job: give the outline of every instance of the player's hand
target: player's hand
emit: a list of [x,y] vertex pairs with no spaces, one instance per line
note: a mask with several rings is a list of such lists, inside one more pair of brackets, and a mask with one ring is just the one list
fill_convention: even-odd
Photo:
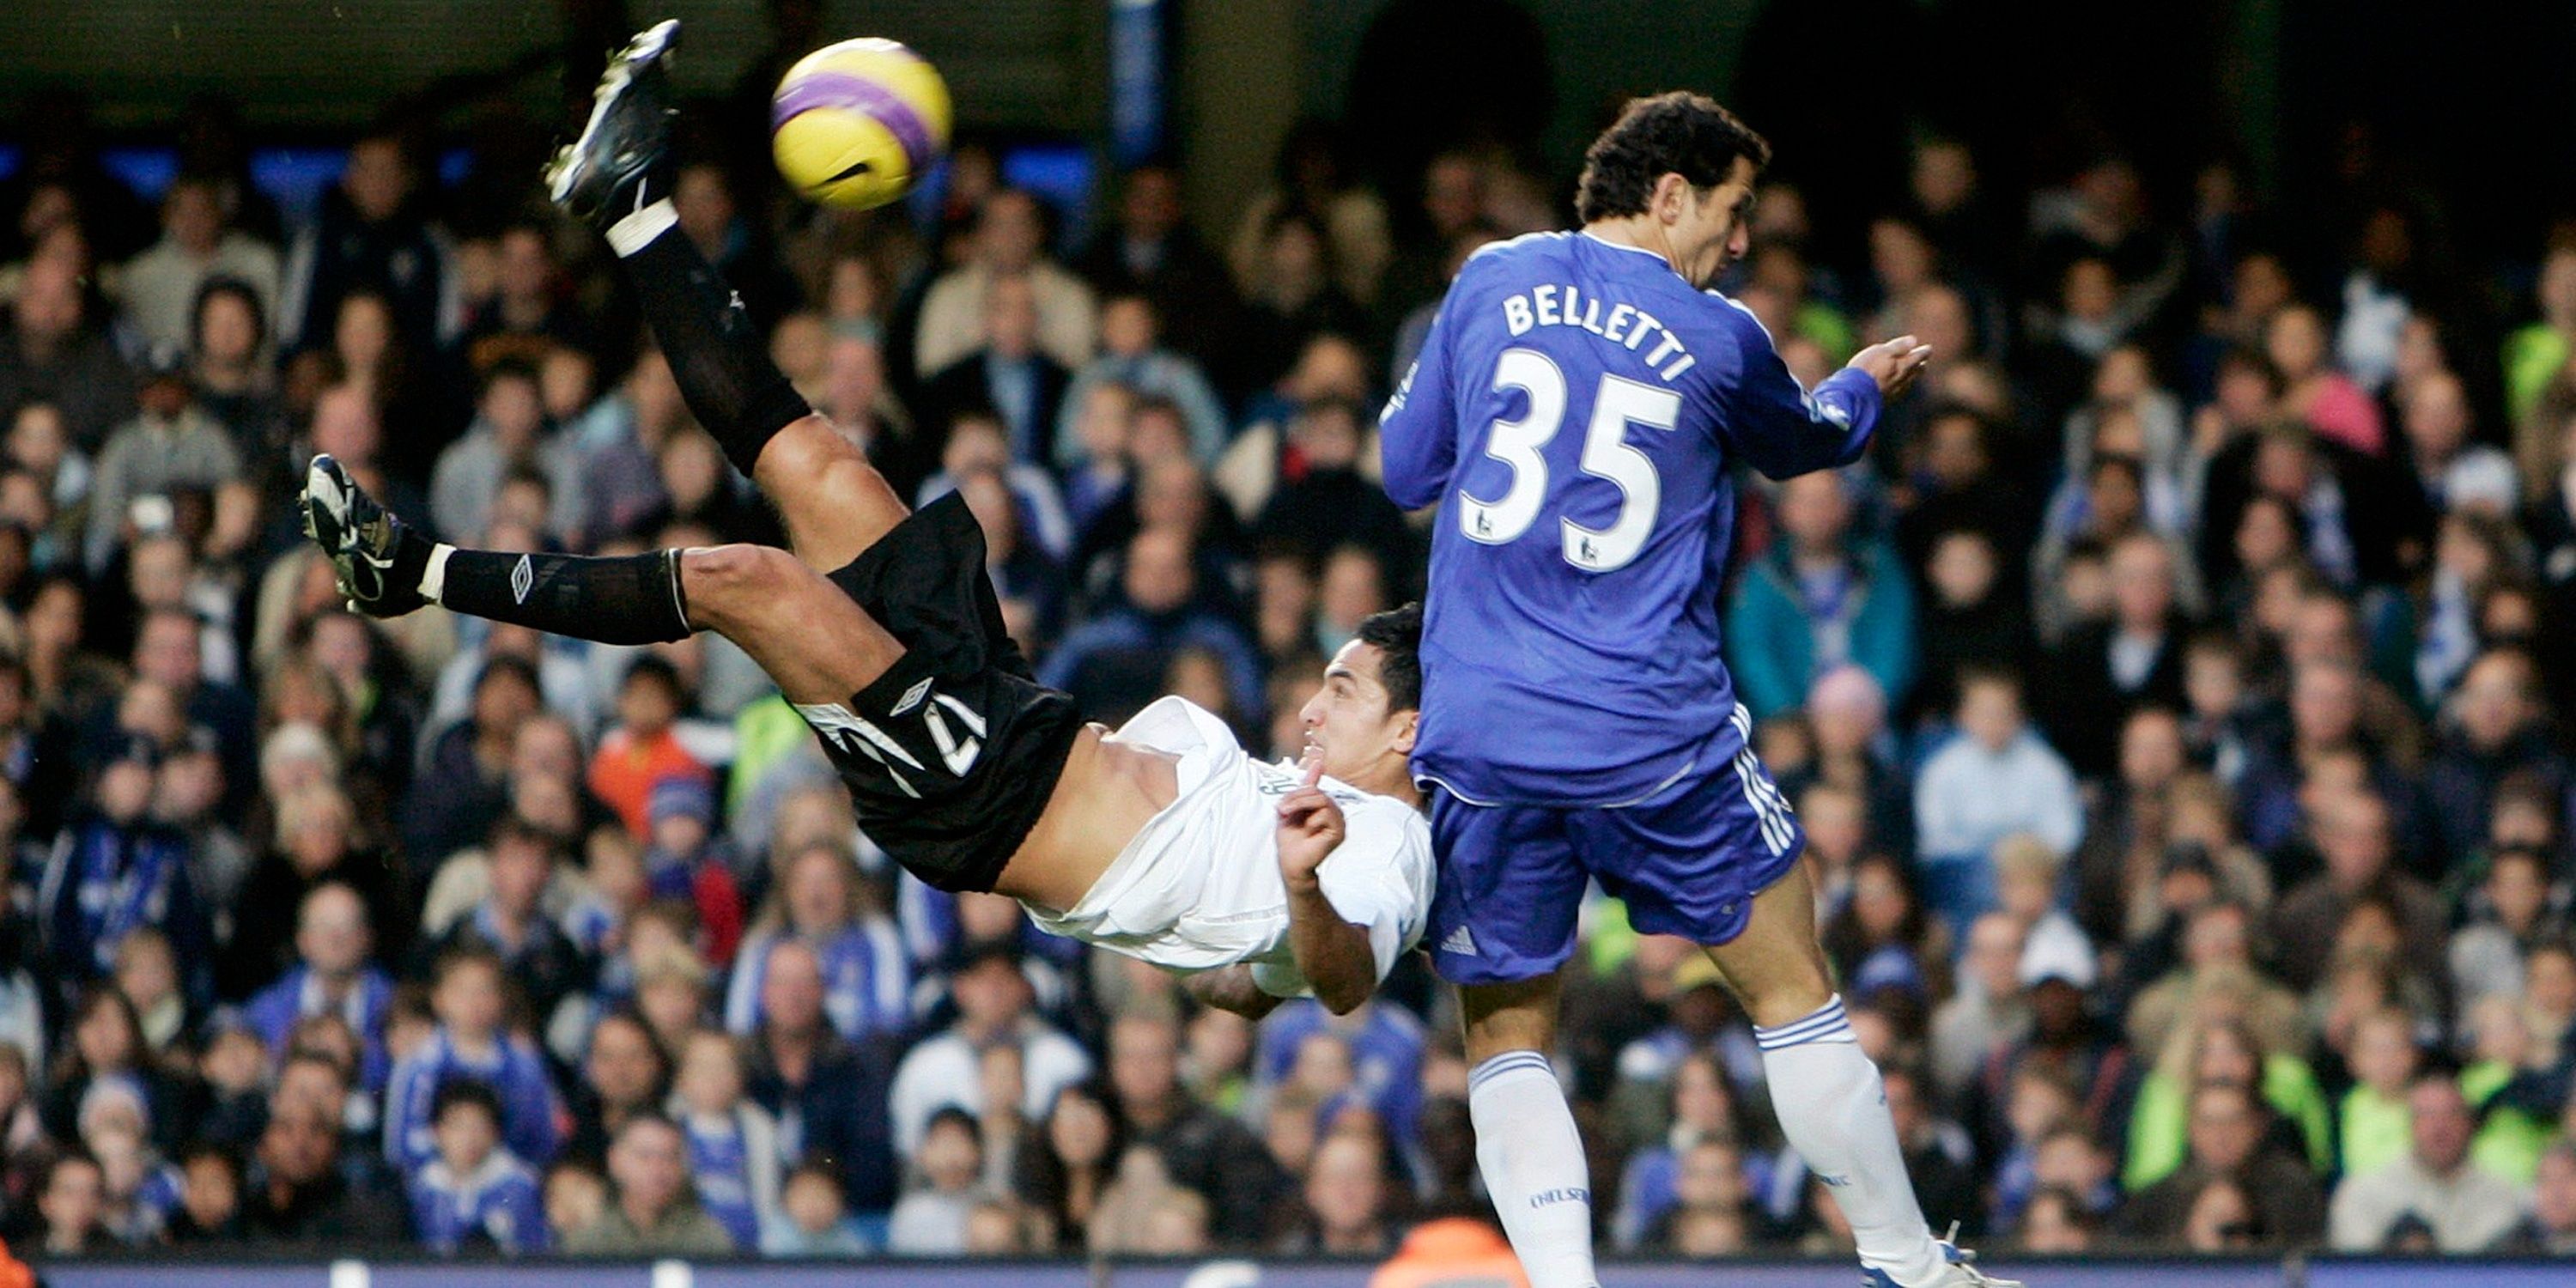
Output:
[[1338,805],[1319,785],[1323,773],[1320,755],[1310,750],[1304,761],[1305,776],[1301,785],[1278,803],[1277,844],[1282,875],[1292,893],[1311,893],[1319,888],[1319,866],[1346,836],[1346,821]]
[[1932,353],[1931,346],[1920,343],[1913,335],[1903,335],[1863,349],[1852,358],[1848,366],[1868,373],[1879,386],[1883,398],[1892,398],[1904,392],[1922,372]]

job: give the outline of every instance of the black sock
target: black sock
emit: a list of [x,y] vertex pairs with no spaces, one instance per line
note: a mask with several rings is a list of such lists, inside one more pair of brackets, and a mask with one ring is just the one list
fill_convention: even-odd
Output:
[[678,227],[672,226],[623,260],[635,285],[641,309],[657,338],[686,403],[740,473],[749,478],[763,447],[778,431],[811,413],[810,406],[769,359],[765,338],[741,305],[739,298]]
[[453,611],[598,643],[629,645],[681,640],[692,634],[681,589],[678,550],[663,550],[619,558],[497,552],[458,549],[448,556],[437,600]]

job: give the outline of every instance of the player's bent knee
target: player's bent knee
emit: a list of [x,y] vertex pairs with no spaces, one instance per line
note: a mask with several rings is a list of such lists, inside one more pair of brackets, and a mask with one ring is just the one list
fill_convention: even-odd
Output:
[[720,631],[739,625],[761,607],[778,605],[794,574],[801,568],[793,555],[783,549],[746,543],[738,543],[691,550],[682,558],[683,588],[693,621]]

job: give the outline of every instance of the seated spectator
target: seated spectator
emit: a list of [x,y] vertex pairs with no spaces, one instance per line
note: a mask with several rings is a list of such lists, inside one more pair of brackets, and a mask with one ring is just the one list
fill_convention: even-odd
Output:
[[2286,892],[2272,912],[2271,927],[2286,981],[2298,989],[2315,985],[2329,962],[2335,932],[2355,905],[2370,898],[2387,901],[2396,913],[2407,960],[2426,963],[2440,962],[2445,920],[2434,893],[2415,877],[2391,869],[2393,847],[2389,808],[2368,791],[2338,792],[2324,801],[2310,832],[2326,870]]
[[541,903],[562,857],[565,839],[513,813],[494,828],[487,846],[488,891],[471,909],[422,948],[422,962],[435,963],[463,949],[491,954],[514,981],[537,1026],[542,1029],[563,1001],[587,986],[593,965]]
[[168,532],[177,519],[169,499],[181,492],[213,493],[245,478],[242,450],[222,424],[197,405],[190,382],[174,356],[168,365],[155,370],[139,391],[137,416],[116,426],[98,450],[89,501],[89,524],[84,546],[84,563],[95,574],[107,569],[119,551],[135,538]]
[[1070,692],[1095,719],[1122,720],[1161,693],[1159,682],[1173,652],[1190,647],[1206,648],[1224,661],[1235,710],[1251,714],[1262,711],[1261,672],[1257,652],[1233,623],[1197,605],[1200,581],[1187,536],[1170,528],[1153,528],[1138,533],[1129,543],[1120,581],[1124,603],[1105,610],[1071,631],[1040,668],[1039,682]]
[[2446,1254],[2491,1251],[2510,1236],[2532,1206],[2530,1189],[2498,1178],[2470,1159],[2468,1150],[2476,1122],[2455,1080],[2444,1074],[2428,1074],[2418,1079],[2408,1093],[2410,1149],[2405,1156],[2377,1170],[2349,1176],[2336,1193],[2332,1204],[2331,1245],[2338,1252],[2387,1251],[2398,1227],[2410,1217],[2430,1228],[2433,1248]]
[[86,805],[44,869],[35,900],[57,987],[68,993],[82,981],[106,976],[113,970],[115,949],[132,930],[147,926],[163,931],[189,962],[204,962],[210,947],[205,911],[198,905],[184,836],[150,818],[148,811],[160,752],[147,737],[127,737],[111,748],[85,794]]
[[2377,404],[2349,377],[2330,366],[2329,337],[2324,319],[2317,309],[2295,302],[2274,314],[2267,327],[2265,341],[2267,355],[2286,381],[2284,409],[2319,434],[2364,455],[2379,457],[2387,448],[2385,424]]
[[2188,1119],[2189,1155],[2181,1167],[2149,1187],[2134,1191],[2118,1213],[2116,1225],[2125,1237],[2152,1242],[2177,1241],[2190,1217],[2193,1201],[2210,1181],[2223,1177],[2236,1181],[2257,1207],[2256,1219],[2275,1244],[2293,1247],[2314,1245],[2325,1231],[2325,1202],[2314,1173],[2292,1154],[2266,1143],[2268,1114],[2249,1087],[2232,1081],[2203,1084],[2192,1094]]
[[1265,547],[1295,551],[1318,562],[1334,547],[1354,542],[1376,552],[1384,569],[1412,566],[1416,538],[1401,514],[1378,485],[1362,476],[1358,464],[1364,455],[1373,455],[1366,414],[1357,405],[1339,401],[1319,401],[1300,408],[1288,427],[1289,460],[1280,483],[1252,526],[1253,539]]
[[793,853],[778,871],[766,906],[746,937],[726,993],[725,1026],[734,1033],[749,1034],[762,1024],[766,966],[772,946],[790,937],[804,943],[822,965],[825,984],[825,1010],[836,1032],[853,1039],[874,1033],[902,1036],[912,1024],[910,968],[894,923],[878,903],[849,853],[836,844],[811,844]]
[[280,1099],[260,1139],[245,1206],[245,1224],[255,1242],[296,1246],[315,1251],[338,1246],[387,1244],[403,1238],[409,1227],[399,1197],[387,1185],[352,1178],[342,1167],[340,1127],[322,1107],[300,1099]]
[[2174,554],[2162,537],[2135,530],[2115,540],[2110,549],[2111,619],[2070,632],[2049,654],[2041,675],[2047,677],[2036,702],[2051,737],[2077,775],[2089,779],[2104,777],[2116,770],[2119,729],[2129,714],[2146,705],[2179,708],[2184,700],[2184,647],[2190,625],[2175,604]]
[[[1067,516],[1077,534],[1087,535],[1099,518],[1127,501],[1131,483],[1134,426],[1146,401],[1127,385],[1103,379],[1067,397],[1064,422],[1059,431],[1059,451],[1077,452],[1079,460],[1062,466]],[[1162,403],[1169,415],[1175,423],[1181,417],[1175,404]]]
[[1195,360],[1162,345],[1163,320],[1152,301],[1142,295],[1128,294],[1108,297],[1101,311],[1102,354],[1076,373],[1064,395],[1054,439],[1053,467],[1070,472],[1093,462],[1099,449],[1078,430],[1078,417],[1090,414],[1090,395],[1104,385],[1117,385],[1135,396],[1168,400],[1179,412],[1187,426],[1193,455],[1203,464],[1213,465],[1229,439],[1229,426],[1223,406]]
[[2247,906],[2216,895],[2176,918],[2182,923],[2176,964],[2135,997],[2127,1011],[2126,1032],[2133,1049],[2144,1052],[2161,1051],[2172,1032],[2187,1024],[2200,998],[2224,993],[2237,1008],[2237,1015],[2268,1049],[2283,1050],[2303,1045],[2308,1037],[2297,996],[2259,969],[2252,954],[2257,926]]
[[0,330],[0,407],[15,408],[34,402],[48,403],[58,411],[70,448],[85,455],[97,454],[114,426],[126,420],[135,409],[136,379],[108,336],[103,319],[91,314],[78,266],[55,258],[31,263],[9,307],[6,330]]
[[1288,1079],[1306,1039],[1321,1032],[1335,1035],[1348,1046],[1352,1098],[1371,1107],[1389,1135],[1399,1140],[1412,1138],[1421,1100],[1421,1069],[1427,1039],[1415,1014],[1401,1006],[1372,1000],[1338,1017],[1310,998],[1288,1001],[1261,1022],[1254,1059],[1257,1087],[1273,1087]]
[[165,1234],[174,1247],[203,1249],[240,1244],[246,1237],[242,1206],[246,1181],[244,1159],[229,1146],[204,1143],[192,1146],[181,1156],[180,1207],[171,1214]]
[[133,1093],[141,1103],[148,1131],[164,1148],[176,1148],[188,1126],[189,1088],[155,1061],[145,1041],[139,1019],[130,1000],[110,986],[93,984],[67,1013],[67,1037],[45,1079],[45,1091],[39,1103],[43,1127],[57,1143],[78,1140],[81,1110],[91,1095],[104,1086]]
[[678,777],[710,778],[710,771],[675,737],[674,726],[688,710],[688,693],[675,666],[657,654],[645,653],[632,662],[617,690],[617,723],[602,738],[589,766],[588,785],[638,839],[650,838],[649,797],[655,785]]
[[2346,1060],[2354,1081],[2336,1106],[2338,1168],[2347,1178],[2378,1171],[2400,1160],[2411,1146],[2410,1092],[2421,1063],[2412,1019],[2398,1010],[2376,1010],[2354,1022]]
[[2517,1250],[2558,1257],[2576,1253],[2576,1141],[2562,1141],[2549,1148],[2540,1161],[2531,1214],[2518,1235],[2508,1246]]
[[488,1249],[511,1255],[544,1251],[547,1235],[536,1176],[500,1142],[502,1115],[500,1100],[490,1087],[468,1079],[442,1084],[433,1101],[432,1118],[436,1155],[412,1171],[408,1183],[413,1235],[425,1246],[444,1255]]
[[370,960],[372,940],[362,899],[347,885],[327,882],[308,892],[299,908],[295,938],[297,963],[247,1002],[244,1020],[266,1046],[272,1060],[283,1060],[291,1033],[303,1019],[320,1014],[338,1014],[361,1039],[365,1050],[362,1079],[368,1090],[381,1089],[390,1067],[383,1044],[386,1013],[395,987],[391,978]]
[[[1209,473],[1235,515],[1248,521],[1260,513],[1281,476],[1286,456],[1286,422],[1299,406],[1334,398],[1370,405],[1375,390],[1370,376],[1373,366],[1357,342],[1343,334],[1325,333],[1308,340],[1287,374],[1257,396],[1245,400],[1239,431]],[[1373,454],[1362,459],[1362,471],[1375,479],[1377,463]],[[1181,424],[1175,410],[1175,428]],[[1185,434],[1175,440],[1186,444]]]
[[1380,1137],[1361,1131],[1340,1131],[1320,1143],[1304,1179],[1299,1227],[1277,1245],[1281,1251],[1305,1255],[1386,1257],[1395,1247],[1395,1199]]
[[1972,1083],[1977,1071],[1992,1054],[2025,1035],[2029,1021],[2027,1003],[2019,983],[2018,968],[2028,938],[2025,923],[2003,911],[1981,914],[1969,926],[1961,959],[1961,968],[1951,995],[1933,1008],[1928,1031],[1929,1070],[1936,1092],[1944,1102],[1956,1102]]
[[1088,1226],[1113,1178],[1115,1166],[1126,1150],[1126,1127],[1115,1097],[1096,1082],[1072,1083],[1060,1090],[1042,1121],[1036,1140],[1017,1154],[1012,1189],[1020,1200],[1033,1207],[1056,1251],[1073,1251],[1088,1247]]
[[1630,1155],[1619,1184],[1620,1204],[1613,1220],[1614,1241],[1625,1252],[1647,1246],[1649,1232],[1683,1201],[1679,1192],[1684,1157],[1705,1141],[1726,1144],[1736,1155],[1738,1175],[1733,1182],[1738,1202],[1769,1187],[1770,1159],[1746,1152],[1743,1107],[1715,1058],[1703,1052],[1685,1057],[1668,1078],[1671,1095],[1671,1127],[1658,1143],[1645,1143]]
[[2562,936],[2566,927],[2549,855],[2533,847],[2518,845],[2498,848],[2489,856],[2485,875],[2467,900],[2469,922],[2451,935],[2447,951],[2451,989],[2458,1011],[2465,1016],[2490,996],[2519,1000],[2524,991],[2522,961],[2532,946]]
[[78,1151],[58,1155],[43,1171],[35,1203],[43,1232],[39,1250],[46,1257],[83,1257],[110,1250],[116,1241],[105,1225],[106,1201],[104,1172],[96,1160]]
[[795,1126],[782,1134],[781,1151],[836,1161],[850,1207],[863,1214],[889,1211],[896,1197],[897,1161],[888,1109],[895,1071],[889,1043],[882,1038],[853,1043],[834,1033],[826,1017],[821,966],[810,946],[789,938],[769,947],[764,968],[760,1025],[754,1033],[749,1083],[752,1100],[782,1123]]
[[1980,666],[1999,666],[2026,671],[2037,650],[2021,583],[2005,577],[2006,554],[1982,530],[1955,528],[1930,537],[1921,567],[1928,593],[1922,608],[1920,677],[1902,719],[1907,728],[1944,719],[1956,708],[1959,675]]
[[838,1174],[831,1166],[820,1162],[799,1163],[784,1179],[780,1213],[765,1227],[759,1249],[763,1256],[785,1258],[822,1258],[864,1256],[876,1251],[847,1211]]
[[505,968],[488,948],[460,946],[450,950],[436,962],[432,1000],[437,1025],[420,1049],[397,1059],[387,1086],[384,1115],[384,1147],[387,1158],[405,1169],[422,1165],[437,1149],[430,1115],[438,1089],[451,1081],[474,1078],[493,1087],[503,1106],[503,1139],[513,1154],[532,1165],[552,1160],[557,1148],[561,1105],[545,1063],[533,1045],[503,1026],[507,1004]]
[[562,1242],[561,1251],[578,1256],[645,1256],[722,1257],[735,1249],[727,1230],[700,1207],[689,1183],[688,1160],[684,1135],[668,1118],[649,1110],[630,1119],[617,1134],[607,1157],[612,1199],[592,1222],[571,1232]]
[[1065,1035],[1028,1012],[1032,995],[1015,946],[1001,941],[976,945],[951,975],[950,988],[957,1004],[957,1019],[948,1031],[922,1040],[906,1054],[895,1076],[889,1107],[897,1150],[909,1155],[918,1149],[922,1131],[936,1110],[953,1105],[972,1115],[982,1110],[978,1052],[1000,1041],[1019,1046],[1024,1060],[1022,1116],[1033,1121],[1045,1112],[1059,1089],[1091,1074],[1091,1058]]
[[1926,759],[1917,781],[1914,813],[1926,900],[1961,934],[1975,915],[1995,905],[1995,876],[1990,856],[1998,841],[2027,831],[2060,853],[2070,852],[2081,836],[2082,817],[2075,782],[2065,763],[2025,720],[2019,680],[2006,672],[1980,672],[1962,677],[1958,721],[1962,733]]
[[961,481],[978,474],[1000,477],[1014,498],[1018,526],[1048,557],[1061,560],[1071,554],[1075,530],[1053,477],[1045,467],[1014,458],[1003,421],[988,409],[972,408],[959,413],[950,423],[939,472],[922,483],[914,501],[924,507],[961,487]]
[[1093,357],[1097,327],[1096,306],[1090,289],[1046,254],[1045,213],[1035,196],[1019,189],[1001,189],[986,197],[978,210],[968,260],[934,281],[923,301],[913,353],[919,374],[927,379],[990,342],[988,297],[996,280],[1017,277],[1027,282],[1034,315],[1035,347],[1062,370],[1078,369]]
[[1221,386],[1236,400],[1280,378],[1292,367],[1305,343],[1321,334],[1357,336],[1369,333],[1369,321],[1359,304],[1338,285],[1333,241],[1324,227],[1304,211],[1282,210],[1263,226],[1243,284],[1243,299],[1216,375]]
[[2324,1174],[2333,1162],[2329,1104],[2308,1063],[2293,1051],[2263,1048],[2247,1026],[2227,1019],[2198,1019],[2170,1034],[2138,1090],[2129,1121],[2123,1187],[2134,1196],[2188,1164],[2198,1146],[2191,1115],[2197,1112],[2199,1089],[2221,1084],[2246,1088],[2260,1095],[2268,1144],[2284,1156],[2306,1159],[2316,1173]]
[[2424,804],[2441,850],[2430,870],[2448,873],[2466,864],[2487,842],[2486,827],[2499,789],[2507,779],[2522,776],[2563,804],[2576,784],[2576,771],[2552,740],[2537,670],[2528,656],[2518,650],[2489,650],[2467,665],[2447,704],[2449,714],[2437,752],[2424,769]]
[[547,422],[535,367],[523,361],[497,363],[481,379],[475,419],[463,436],[440,452],[431,480],[430,507],[434,531],[463,538],[485,532],[493,515],[495,501],[514,472],[531,471],[551,485],[550,506],[542,531],[551,537],[575,536],[585,531],[579,506],[585,495],[573,445]]
[[125,265],[118,288],[121,312],[148,354],[174,353],[190,347],[196,306],[207,283],[219,280],[237,281],[251,291],[262,315],[275,310],[281,265],[276,249],[231,224],[216,181],[182,174],[162,195],[160,241]]
[[992,582],[1007,629],[1026,654],[1041,655],[1061,632],[1070,592],[1065,570],[1059,559],[1025,535],[1020,498],[1000,474],[988,472],[967,476],[959,485],[960,495],[983,531],[986,545],[985,569]]
[[[1113,1022],[1108,1040],[1110,1080],[1129,1128],[1130,1158],[1140,1146],[1161,1163],[1156,1170],[1188,1192],[1206,1196],[1204,1233],[1227,1247],[1246,1247],[1258,1242],[1266,1231],[1267,1207],[1284,1189],[1284,1180],[1256,1138],[1236,1121],[1211,1111],[1183,1090],[1178,1080],[1177,1035],[1170,1020],[1129,1013]],[[1097,1215],[1090,1232],[1095,1249],[1106,1239],[1119,1247],[1120,1231]],[[1122,1161],[1119,1184],[1124,1187],[1129,1167]]]
[[[983,343],[929,374],[918,399],[926,426],[952,425],[969,414],[989,415],[1001,426],[1010,461],[1040,469],[1057,458],[1059,418],[1070,378],[1065,367],[1045,352],[1037,285],[1028,275],[1011,274],[992,277],[983,289]],[[923,444],[945,456],[944,440]]]
[[648,796],[649,843],[640,857],[644,882],[640,897],[686,900],[695,910],[705,956],[718,961],[732,961],[743,934],[744,909],[735,873],[737,862],[728,839],[716,829],[716,799],[711,786],[702,779],[682,776],[656,783]]
[[633,1009],[610,1010],[592,1025],[580,1067],[581,1078],[571,1098],[573,1130],[565,1153],[596,1162],[604,1160],[611,1140],[632,1116],[659,1109],[667,1101],[672,1079],[672,1062],[651,1025]]
[[1153,312],[1173,322],[1179,346],[1204,358],[1214,352],[1230,321],[1235,296],[1225,263],[1198,236],[1183,216],[1182,175],[1171,166],[1148,163],[1128,171],[1121,186],[1116,217],[1098,230],[1073,265],[1105,299],[1101,324],[1104,347],[1114,354],[1121,352],[1115,315],[1122,298],[1149,303]]
[[780,1201],[778,1127],[766,1111],[746,1099],[742,1053],[734,1038],[719,1031],[702,1029],[691,1033],[681,1046],[680,1068],[672,1096],[672,1111],[687,1141],[690,1171],[701,1207],[728,1231],[738,1251],[758,1250],[764,1224],[776,1224]]
[[981,1141],[971,1114],[951,1105],[935,1112],[921,1132],[911,1170],[916,1179],[893,1209],[889,1224],[888,1251],[903,1256],[954,1256],[964,1253],[967,1218],[972,1208],[986,1199],[978,1181],[982,1171]]
[[596,348],[594,329],[580,307],[555,258],[552,224],[524,220],[503,226],[494,240],[492,294],[470,306],[458,344],[470,368],[485,372],[508,360],[534,364],[559,347],[580,353]]
[[1729,657],[1738,695],[1758,723],[1795,706],[1817,676],[1848,662],[1869,672],[1894,704],[1904,702],[1917,665],[1913,601],[1900,560],[1890,546],[1855,535],[1851,481],[1828,472],[1802,476],[1779,485],[1777,517],[1783,536],[1744,574],[1726,616]]

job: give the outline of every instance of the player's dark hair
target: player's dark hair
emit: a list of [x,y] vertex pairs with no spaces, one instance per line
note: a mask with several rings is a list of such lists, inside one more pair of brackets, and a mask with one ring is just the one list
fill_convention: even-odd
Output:
[[1421,691],[1421,670],[1418,651],[1422,630],[1422,610],[1418,601],[1367,616],[1359,623],[1355,638],[1381,651],[1379,678],[1388,695],[1390,713],[1419,709]]
[[1750,161],[1758,172],[1771,160],[1771,145],[1715,101],[1703,95],[1676,91],[1628,101],[1617,120],[1589,146],[1577,193],[1577,214],[1584,223],[1644,213],[1660,175],[1678,172],[1694,189],[1707,190],[1724,181],[1739,158]]
[[447,1081],[438,1087],[432,1098],[430,1121],[434,1124],[442,1122],[451,1111],[458,1108],[476,1108],[482,1110],[497,1129],[504,1121],[501,1101],[492,1086],[481,1080],[467,1078]]

